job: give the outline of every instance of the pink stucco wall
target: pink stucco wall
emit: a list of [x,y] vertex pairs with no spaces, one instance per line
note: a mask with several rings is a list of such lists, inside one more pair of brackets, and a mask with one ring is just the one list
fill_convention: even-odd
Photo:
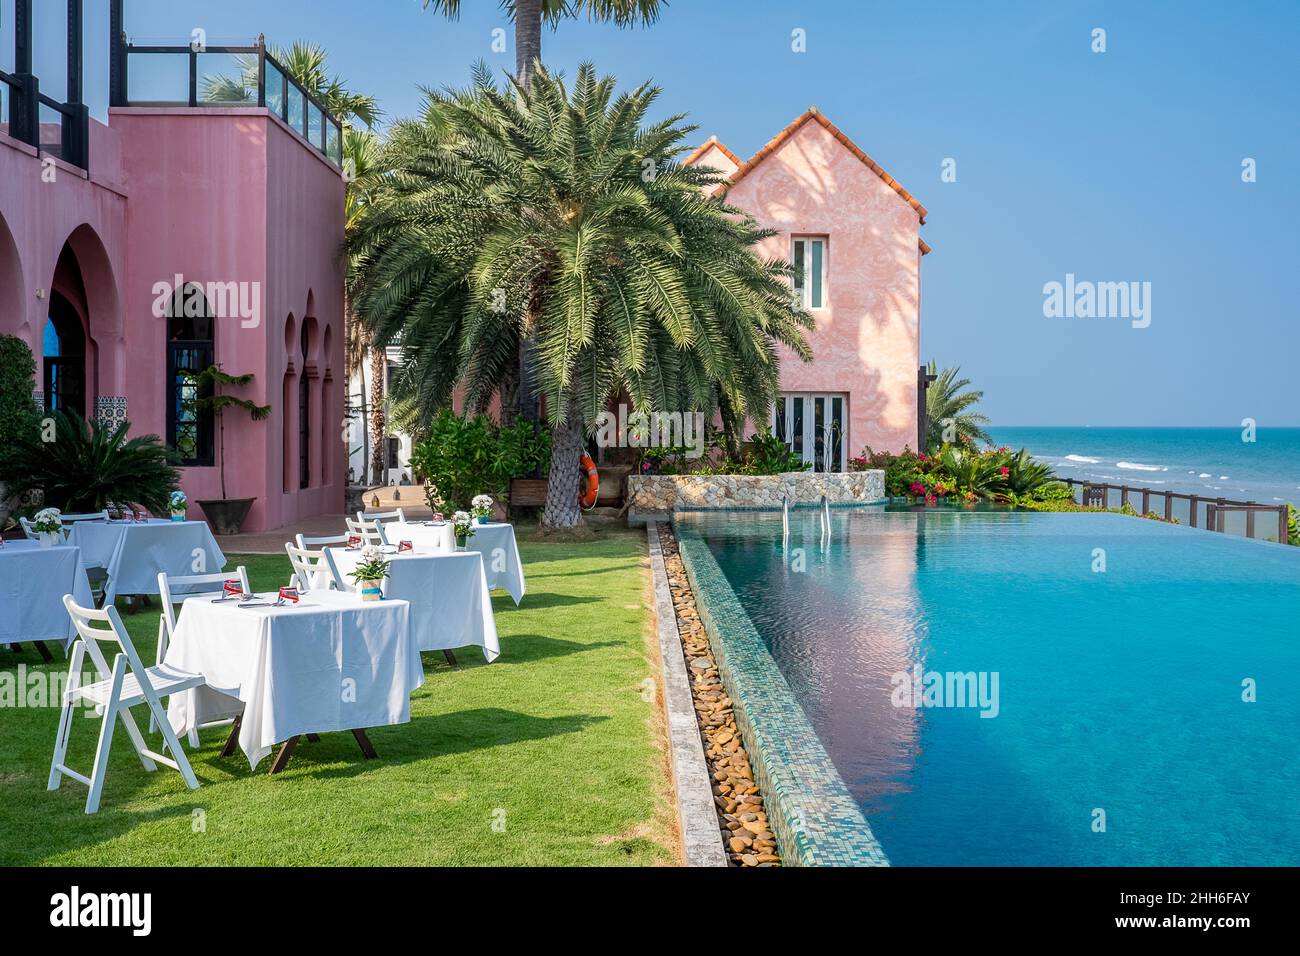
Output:
[[[787,352],[782,361],[782,391],[848,393],[848,455],[856,455],[866,444],[877,450],[899,451],[916,443],[920,320],[920,217],[916,209],[845,144],[810,116],[781,144],[755,164],[747,164],[726,199],[780,234],[764,243],[761,254],[791,259],[793,236],[826,239],[825,307],[813,311],[817,329],[808,336],[815,360],[805,364]],[[732,173],[734,165],[720,150],[710,149],[695,160]]]
[[[257,499],[245,527],[250,531],[277,527],[311,514],[342,511],[344,494],[342,273],[343,181],[340,172],[264,109],[112,109],[107,127],[92,122],[90,176],[60,164],[53,183],[41,182],[41,159],[31,148],[0,133],[0,332],[22,335],[39,360],[51,286],[65,294],[79,312],[88,335],[87,414],[93,414],[95,397],[125,398],[133,433],[166,433],[166,320],[154,317],[155,285],[181,275],[186,282],[258,283],[259,293],[257,326],[236,315],[216,319],[215,356],[228,372],[255,374],[255,382],[239,394],[273,406],[271,418],[258,423],[239,413],[227,415],[225,440],[227,494]],[[298,489],[298,376],[309,379],[311,480],[308,488]],[[181,484],[192,500],[220,496],[218,467],[186,467]],[[310,329],[307,360],[297,353],[302,323]],[[75,255],[55,269],[66,240]]]

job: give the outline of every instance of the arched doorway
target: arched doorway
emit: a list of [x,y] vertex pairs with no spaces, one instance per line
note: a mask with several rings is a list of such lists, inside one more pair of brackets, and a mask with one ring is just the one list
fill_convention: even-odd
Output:
[[58,291],[52,291],[47,320],[43,332],[43,388],[45,409],[49,412],[68,412],[84,418],[86,414],[86,336],[80,315],[68,300]]

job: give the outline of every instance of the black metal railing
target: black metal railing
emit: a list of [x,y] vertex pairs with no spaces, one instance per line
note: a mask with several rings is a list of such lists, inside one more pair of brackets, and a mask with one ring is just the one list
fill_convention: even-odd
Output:
[[1273,505],[1167,490],[1066,478],[1060,478],[1062,482],[1080,490],[1078,504],[1107,508],[1129,506],[1142,515],[1155,514],[1167,520],[1175,520],[1190,527],[1241,535],[1245,537],[1286,543],[1288,539],[1288,507],[1285,503]]
[[14,39],[14,73],[0,71],[0,132],[8,136],[83,169],[88,169],[89,111],[81,100],[82,0],[68,0],[67,39],[67,99],[59,101],[40,92],[39,80],[33,71],[34,34],[32,0],[17,0],[14,5],[13,25]]
[[114,71],[111,101],[114,106],[258,107],[267,109],[337,167],[342,167],[342,124],[268,52],[262,36],[254,46],[211,46],[195,44],[183,46],[135,45],[123,39],[118,69]]

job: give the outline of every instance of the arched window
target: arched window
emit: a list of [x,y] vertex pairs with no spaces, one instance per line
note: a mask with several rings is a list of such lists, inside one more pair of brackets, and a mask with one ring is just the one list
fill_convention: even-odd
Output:
[[299,375],[298,413],[299,419],[299,487],[305,489],[310,485],[310,458],[309,454],[310,416],[310,381],[307,374],[307,366],[309,342],[309,321],[304,319],[301,330],[300,345],[302,366]]
[[43,334],[44,398],[46,410],[68,412],[85,417],[85,336],[80,318],[69,302],[57,292],[52,292],[48,316]]
[[166,443],[177,451],[183,465],[206,466],[214,464],[213,417],[211,410],[195,407],[199,399],[210,397],[211,387],[201,388],[196,377],[215,362],[214,337],[214,318],[210,305],[196,286],[188,285],[176,293],[167,323]]

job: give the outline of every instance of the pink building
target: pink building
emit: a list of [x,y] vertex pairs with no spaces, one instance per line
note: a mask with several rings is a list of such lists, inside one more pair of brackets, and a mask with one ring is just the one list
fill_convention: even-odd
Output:
[[[343,510],[346,467],[342,437],[345,380],[341,247],[344,225],[340,125],[285,75],[261,44],[245,48],[137,47],[117,38],[113,44],[108,125],[89,119],[81,99],[80,4],[69,4],[68,101],[43,98],[31,69],[31,0],[17,0],[15,74],[0,73],[0,98],[9,110],[0,120],[0,334],[17,335],[31,346],[38,365],[35,398],[47,409],[64,409],[104,420],[130,420],[132,433],[158,433],[184,461],[182,485],[192,503],[221,496],[215,422],[191,407],[195,372],[219,362],[228,373],[253,373],[254,383],[236,393],[272,407],[270,418],[256,422],[240,411],[225,417],[225,473],[228,498],[255,498],[244,529],[275,528],[309,515]],[[112,0],[110,37],[123,38],[121,0]],[[218,95],[210,81],[217,76],[237,81]]]
[[920,374],[920,259],[930,250],[918,233],[927,213],[923,206],[815,108],[810,108],[744,163],[714,136],[684,161],[713,167],[729,177],[723,189],[728,201],[779,233],[762,248],[762,255],[786,257],[804,271],[796,293],[815,318],[816,330],[808,335],[815,361],[806,364],[791,355],[782,364],[782,395],[773,412],[772,428],[819,470],[845,470],[848,460],[868,445],[876,450],[901,451],[905,445],[920,447],[923,383]]

